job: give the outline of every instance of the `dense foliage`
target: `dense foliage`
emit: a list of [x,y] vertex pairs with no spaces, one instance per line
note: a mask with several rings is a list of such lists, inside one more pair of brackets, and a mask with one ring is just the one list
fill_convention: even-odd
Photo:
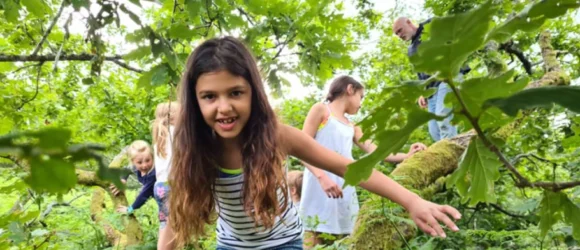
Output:
[[[423,11],[414,14],[402,0],[388,13],[378,12],[370,1],[308,0],[206,0],[124,1],[102,0],[0,0],[0,81],[0,200],[0,248],[67,249],[99,249],[130,245],[134,248],[155,248],[157,233],[156,205],[150,201],[132,217],[114,213],[114,207],[133,199],[139,186],[134,180],[129,182],[127,196],[113,197],[106,189],[110,182],[118,182],[124,163],[119,157],[122,148],[135,139],[150,140],[150,124],[155,106],[161,102],[175,99],[174,93],[188,53],[204,39],[222,35],[241,37],[254,52],[272,96],[279,103],[275,109],[282,121],[300,128],[310,107],[323,99],[323,91],[305,93],[302,99],[284,99],[290,88],[297,88],[287,79],[298,79],[303,85],[320,88],[339,72],[353,74],[363,82],[367,91],[361,114],[353,119],[360,122],[367,136],[378,142],[379,150],[365,157],[359,150],[354,156],[362,158],[348,170],[347,182],[354,184],[366,178],[378,161],[391,152],[404,151],[411,141],[432,144],[424,125],[430,118],[441,119],[417,107],[416,98],[427,93],[424,82],[413,81],[417,70],[428,72],[452,85],[454,93],[445,100],[453,109],[454,121],[464,133],[451,141],[464,150],[454,172],[437,179],[443,184],[428,193],[424,186],[412,188],[434,201],[453,205],[463,212],[459,233],[450,233],[448,240],[434,239],[412,230],[399,230],[401,223],[407,220],[398,207],[359,189],[360,197],[371,213],[387,219],[398,235],[411,234],[391,244],[398,247],[429,249],[510,249],[569,248],[580,246],[580,115],[580,89],[574,86],[580,76],[580,41],[579,2],[574,0],[527,1],[426,0]],[[417,16],[438,16],[429,24],[417,56],[407,58],[405,44],[391,34],[392,19],[402,13]],[[464,63],[474,68],[463,82],[454,82],[453,77]],[[357,248],[357,239],[347,238],[328,248]],[[203,249],[215,248],[215,234],[198,242]],[[380,165],[379,169],[389,173],[395,166]],[[428,168],[431,162],[419,162],[417,168]],[[403,163],[395,171],[409,167]],[[301,168],[296,160],[292,167]],[[392,241],[385,234],[383,241]]]

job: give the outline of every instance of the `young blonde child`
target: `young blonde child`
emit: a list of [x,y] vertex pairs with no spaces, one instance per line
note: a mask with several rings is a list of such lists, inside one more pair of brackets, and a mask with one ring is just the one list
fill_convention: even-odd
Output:
[[154,152],[154,160],[156,175],[156,182],[154,186],[154,197],[159,207],[158,217],[160,222],[159,237],[158,243],[164,242],[166,235],[166,231],[165,229],[168,216],[168,204],[169,191],[168,176],[171,168],[172,148],[174,126],[180,105],[176,102],[165,102],[158,104],[155,114],[155,119],[152,124],[152,133]]
[[[133,213],[133,211],[142,207],[149,198],[153,197],[153,192],[154,184],[156,181],[156,174],[153,162],[153,152],[149,143],[142,140],[136,140],[128,146],[127,153],[131,162],[133,172],[137,177],[138,181],[143,185],[138,195],[132,205],[128,207],[122,206],[118,207],[116,211],[124,213]],[[112,186],[112,191],[116,196],[119,192],[119,190]],[[121,179],[124,184],[126,182],[128,175]]]
[[[204,233],[206,224],[213,223],[217,217],[216,230],[217,250],[234,249],[302,249],[302,225],[297,209],[291,201],[285,174],[284,160],[290,155],[342,177],[352,160],[322,146],[310,136],[295,128],[279,123],[268,100],[257,64],[250,52],[239,40],[229,37],[207,40],[197,47],[189,57],[180,87],[180,97],[181,109],[175,131],[170,187],[172,191],[170,198],[167,241],[160,245],[165,249],[182,245]],[[445,223],[451,230],[459,230],[450,217],[458,220],[461,214],[452,207],[435,204],[421,198],[378,171],[374,171],[368,180],[360,184],[363,188],[402,205],[421,229],[433,235],[446,236],[438,221]]]
[[288,179],[288,187],[290,190],[291,197],[294,204],[299,209],[302,193],[303,175],[303,171],[294,170],[287,173]]

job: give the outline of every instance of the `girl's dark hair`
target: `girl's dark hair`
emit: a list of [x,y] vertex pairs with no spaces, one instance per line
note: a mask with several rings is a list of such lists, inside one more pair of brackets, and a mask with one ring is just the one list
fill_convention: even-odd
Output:
[[363,85],[350,76],[339,76],[331,83],[330,88],[328,94],[326,98],[326,101],[332,102],[333,101],[337,98],[343,95],[347,91],[347,87],[352,84],[352,88],[356,91],[363,89],[364,89]]
[[209,39],[196,48],[188,58],[186,69],[179,87],[179,96],[181,107],[175,129],[172,164],[170,175],[170,204],[169,223],[175,233],[178,246],[188,243],[192,236],[198,237],[204,234],[205,225],[214,222],[216,196],[213,191],[219,171],[218,166],[222,152],[221,144],[214,138],[212,130],[205,122],[197,101],[195,88],[199,77],[205,73],[225,71],[236,76],[242,77],[250,84],[252,92],[251,113],[247,123],[240,134],[241,151],[244,178],[242,194],[242,200],[246,213],[258,223],[267,228],[271,228],[276,217],[286,210],[286,202],[279,203],[278,191],[284,195],[283,201],[288,201],[287,185],[283,168],[283,154],[277,142],[278,121],[268,101],[256,62],[248,49],[237,39],[230,37]]

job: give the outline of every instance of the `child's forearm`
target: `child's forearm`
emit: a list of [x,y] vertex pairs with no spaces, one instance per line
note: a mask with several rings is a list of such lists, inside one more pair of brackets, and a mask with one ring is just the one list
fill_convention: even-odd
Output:
[[408,210],[410,204],[416,201],[421,199],[418,195],[412,192],[390,178],[379,171],[373,169],[373,172],[368,180],[360,184],[361,187],[380,196],[385,197],[399,204]]
[[395,153],[397,154],[392,154],[385,158],[385,161],[393,163],[399,163],[408,158],[408,154],[402,153]]

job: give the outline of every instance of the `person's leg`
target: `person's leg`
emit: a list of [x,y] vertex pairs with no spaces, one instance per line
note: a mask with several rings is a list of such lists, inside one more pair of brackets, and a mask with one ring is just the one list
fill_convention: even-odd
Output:
[[158,244],[157,249],[167,249],[167,246],[163,246],[161,242],[166,242],[166,238],[169,237],[166,229],[167,224],[168,212],[168,205],[167,207],[168,200],[168,196],[169,188],[167,183],[160,182],[155,184],[154,189],[154,197],[159,209],[158,213],[159,221],[159,227]]
[[310,231],[305,231],[304,233],[303,248],[305,249],[309,249],[313,248],[317,245],[321,244],[323,242],[322,241],[319,237],[318,238],[319,234],[318,232]]
[[[440,134],[438,125],[436,120],[430,120],[428,123],[428,127],[429,133],[434,142],[436,142],[440,140]],[[427,99],[428,111],[429,112],[435,114],[436,109],[437,93],[436,91],[432,96]]]
[[[451,113],[451,108],[445,107],[444,101],[446,95],[452,91],[448,84],[442,82],[439,86],[437,91],[435,95],[436,96],[435,109],[435,114],[439,116],[446,116],[450,111]],[[454,115],[450,115],[443,120],[436,122],[439,132],[439,138],[442,139],[449,138],[453,137],[457,135],[457,129],[455,126],[451,125],[451,121]]]

